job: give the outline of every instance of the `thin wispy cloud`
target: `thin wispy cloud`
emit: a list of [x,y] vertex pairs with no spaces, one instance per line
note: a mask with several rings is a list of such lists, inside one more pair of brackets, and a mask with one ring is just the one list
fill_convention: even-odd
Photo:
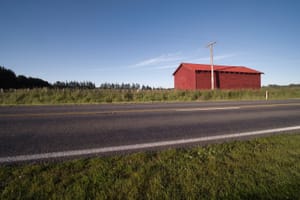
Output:
[[169,53],[171,54],[166,54],[162,55],[152,58],[141,61],[132,66],[133,68],[142,67],[155,66],[157,65],[168,64],[168,63],[177,61],[177,62],[185,58],[180,54],[182,53]]
[[171,67],[171,65],[167,66],[160,66],[155,69],[157,69],[161,70],[166,69],[173,69],[177,68],[179,64],[177,63],[176,65],[172,65]]
[[[199,57],[201,58],[193,57],[189,57],[185,56],[180,53],[169,53],[152,58],[141,61],[131,66],[128,67],[133,68],[138,68],[152,70],[163,70],[176,69],[180,63],[185,63],[183,62],[190,63],[209,63],[210,59],[210,57]],[[236,56],[236,54],[231,53],[233,54],[226,54],[214,56],[214,61],[217,61],[227,59]]]
[[[185,62],[199,63],[204,62],[210,62],[210,58],[209,56],[207,57],[197,58],[193,58],[186,61]],[[231,58],[236,56],[238,54],[225,54],[223,55],[218,55],[213,57],[214,61],[217,61],[226,59]]]
[[225,55],[214,56],[214,60],[221,60],[229,58],[234,57],[237,55],[235,54],[223,54]]
[[180,63],[174,63],[171,65],[169,65],[157,66],[150,69],[154,70],[163,70],[176,69]]

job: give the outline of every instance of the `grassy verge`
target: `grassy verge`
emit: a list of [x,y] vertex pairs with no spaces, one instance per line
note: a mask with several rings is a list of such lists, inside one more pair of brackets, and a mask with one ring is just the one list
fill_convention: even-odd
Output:
[[269,99],[277,99],[300,98],[300,87],[268,87],[258,90],[238,90],[192,91],[166,90],[153,90],[147,91],[125,90],[114,90],[92,89],[41,89],[23,90],[25,89],[4,91],[0,92],[0,105],[20,105],[25,104],[29,105],[38,104],[69,104],[92,103],[106,103],[137,102],[151,102],[174,101],[196,101],[219,100],[260,100],[265,99],[265,93],[267,89],[269,93]]
[[300,199],[300,134],[275,136],[245,141],[241,141],[197,147],[190,149],[172,149],[159,152],[137,153],[128,155],[75,160],[58,163],[26,164],[15,166],[0,166],[0,199],[7,199]]

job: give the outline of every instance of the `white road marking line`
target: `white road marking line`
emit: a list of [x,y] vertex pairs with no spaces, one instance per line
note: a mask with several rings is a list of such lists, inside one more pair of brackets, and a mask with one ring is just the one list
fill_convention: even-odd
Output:
[[190,108],[176,109],[176,111],[181,112],[197,111],[206,111],[221,110],[230,110],[241,109],[241,107],[209,107],[207,108]]
[[241,133],[237,133],[225,135],[208,136],[188,139],[183,139],[166,141],[146,143],[128,145],[99,148],[66,151],[46,153],[34,154],[4,157],[0,157],[0,163],[6,163],[26,161],[45,159],[54,158],[58,158],[74,156],[86,155],[104,153],[123,151],[134,150],[148,148],[168,146],[175,145],[179,145],[193,143],[209,141],[223,139],[228,139],[242,137],[260,135],[270,133],[276,133],[280,132],[289,131],[300,130],[300,124],[299,126],[295,126],[264,130],[247,132]]

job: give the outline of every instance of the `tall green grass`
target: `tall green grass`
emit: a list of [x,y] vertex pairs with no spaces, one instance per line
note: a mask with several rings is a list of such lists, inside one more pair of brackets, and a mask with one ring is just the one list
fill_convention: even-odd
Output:
[[151,102],[174,101],[199,101],[222,100],[260,100],[265,99],[265,92],[268,91],[269,95],[269,99],[277,99],[300,98],[300,87],[266,87],[259,90],[216,90],[212,91],[208,90],[198,91],[172,90],[116,90],[94,89],[50,89],[46,88],[42,89],[25,89],[4,91],[0,92],[0,105],[19,104],[62,104],[99,103],[108,103],[131,102]]
[[115,156],[98,158],[82,159],[56,163],[24,164],[12,166],[0,166],[0,199],[123,199],[223,199],[300,199],[300,134],[293,135],[283,135],[251,140],[211,145],[204,147],[197,147],[190,149],[174,149],[158,152],[138,153],[122,156]]

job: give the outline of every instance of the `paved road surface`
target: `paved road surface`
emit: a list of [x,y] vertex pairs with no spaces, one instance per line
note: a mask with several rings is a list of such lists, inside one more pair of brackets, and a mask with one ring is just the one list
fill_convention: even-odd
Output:
[[[117,147],[131,147],[126,150],[149,148],[153,143],[156,148],[170,145],[179,146],[187,143],[202,142],[201,138],[208,138],[207,140],[217,140],[228,134],[245,133],[279,128],[300,129],[300,100],[289,100],[285,101],[254,101],[232,102],[218,102],[210,103],[206,102],[184,103],[127,104],[117,105],[76,105],[54,106],[30,106],[0,107],[0,163],[21,160],[31,160],[49,157],[56,157],[85,154],[102,153],[113,151],[121,151],[126,149]],[[282,130],[275,130],[281,133]],[[25,154],[25,157],[18,157]],[[91,149],[95,151],[85,151]],[[213,136],[222,136],[218,138]],[[61,154],[52,154],[58,152]],[[139,144],[141,146],[133,146]],[[32,155],[37,157],[30,157]]]

